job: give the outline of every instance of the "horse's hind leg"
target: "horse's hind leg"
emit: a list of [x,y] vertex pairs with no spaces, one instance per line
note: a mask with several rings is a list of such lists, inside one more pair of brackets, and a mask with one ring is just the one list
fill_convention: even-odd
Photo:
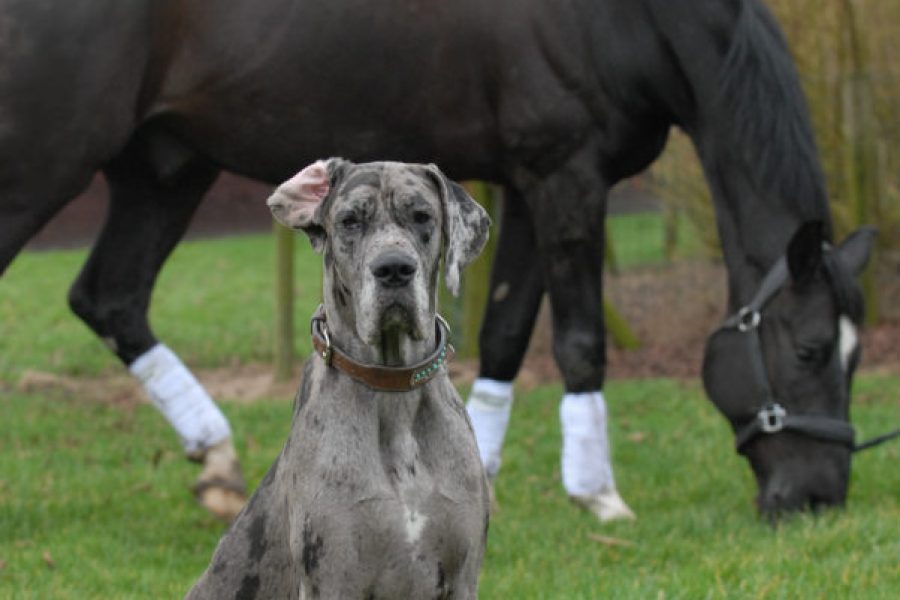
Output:
[[544,289],[543,281],[538,264],[534,229],[527,205],[513,190],[507,189],[503,200],[497,251],[491,274],[490,295],[479,337],[480,361],[480,373],[473,385],[467,404],[467,408],[475,433],[482,461],[491,481],[497,476],[501,463],[501,450],[509,420],[513,399],[512,382],[519,370],[526,352]]
[[69,297],[71,308],[96,334],[104,340],[140,381],[153,402],[177,431],[189,458],[203,462],[204,467],[197,484],[197,496],[210,511],[229,520],[237,514],[245,500],[243,479],[233,446],[228,421],[206,392],[175,354],[156,339],[150,327],[147,316],[152,289],[158,273],[171,251],[182,236],[197,206],[216,176],[216,169],[192,157],[179,166],[179,171],[162,182],[158,167],[146,160],[140,146],[134,142],[126,151],[105,168],[111,193],[107,220],[87,262],[71,289]]
[[[12,174],[5,171],[6,165],[0,165],[0,277],[27,242],[64,206],[88,186],[94,171],[89,167],[73,168],[71,172],[57,174],[44,172],[39,168],[34,169],[35,175],[22,176],[18,173]],[[0,140],[0,153],[12,152],[13,145]]]

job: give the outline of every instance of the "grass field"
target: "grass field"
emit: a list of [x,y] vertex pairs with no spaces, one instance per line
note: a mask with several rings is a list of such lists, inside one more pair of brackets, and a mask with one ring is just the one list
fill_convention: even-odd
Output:
[[[650,598],[897,598],[900,576],[900,443],[863,453],[855,461],[848,509],[793,519],[774,530],[758,520],[752,510],[753,481],[747,465],[731,449],[732,437],[695,382],[645,380],[612,382],[607,386],[617,478],[623,494],[639,515],[638,522],[600,525],[568,505],[559,483],[557,407],[562,388],[549,385],[518,396],[497,493],[501,509],[493,516],[480,597],[509,599]],[[197,469],[182,458],[174,434],[150,405],[113,406],[61,391],[25,394],[16,390],[16,380],[28,369],[92,376],[120,369],[103,345],[65,309],[64,293],[84,257],[80,252],[23,254],[0,282],[0,543],[0,599],[180,598],[206,565],[223,527],[192,502],[188,491]],[[264,236],[182,244],[162,275],[152,312],[158,333],[192,365],[211,366],[266,359],[270,352],[272,246]],[[231,421],[250,484],[256,486],[280,448],[290,424],[290,399],[274,398],[248,405],[224,399],[223,408]],[[862,437],[877,433],[899,421],[900,376],[868,375],[857,380],[853,417]],[[298,244],[298,321],[303,323],[318,300],[319,269],[305,242]],[[626,220],[621,222],[647,235],[653,221]],[[659,259],[654,253],[643,259],[626,250],[623,265]],[[298,336],[298,352],[307,352],[305,336]]]
[[[552,385],[521,396],[516,406],[497,492],[501,508],[493,518],[481,583],[482,598],[685,598],[895,598],[900,581],[900,446],[893,444],[860,456],[855,462],[848,509],[819,516],[796,518],[774,531],[753,516],[751,471],[730,449],[731,436],[695,384],[654,380],[611,383],[608,387],[617,477],[623,494],[640,516],[637,522],[601,526],[566,502],[559,483],[557,405],[562,389]],[[0,599],[179,598],[205,567],[223,528],[190,500],[188,490],[196,470],[179,456],[174,435],[150,406],[114,407],[63,395],[11,395],[3,399],[3,434],[0,450]],[[289,426],[290,404],[281,398],[250,405],[224,402],[250,482],[257,484],[279,450]],[[900,378],[870,376],[859,382],[854,419],[861,431],[871,434],[896,417]]]
[[[154,291],[151,308],[151,321],[158,336],[177,351],[188,364],[200,366],[222,365],[232,361],[268,360],[271,356],[274,297],[274,248],[270,236],[258,235],[180,244],[164,268]],[[0,339],[0,380],[16,380],[24,367],[78,375],[92,375],[119,368],[119,364],[99,339],[69,311],[66,302],[67,291],[85,259],[86,251],[54,251],[21,254],[0,281],[0,319],[3,329]],[[296,311],[298,323],[305,323],[318,302],[321,278],[320,260],[303,239],[296,246]],[[306,336],[297,336],[297,351],[305,356],[310,346]]]

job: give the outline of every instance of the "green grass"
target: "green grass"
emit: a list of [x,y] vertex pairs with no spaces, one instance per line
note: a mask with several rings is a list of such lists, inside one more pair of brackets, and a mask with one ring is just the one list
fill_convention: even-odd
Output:
[[[188,363],[200,367],[271,359],[274,316],[274,243],[269,235],[255,235],[181,243],[164,267],[154,291],[150,317],[156,333]],[[56,251],[52,252],[25,252],[16,259],[0,282],[0,380],[15,381],[25,368],[77,375],[94,375],[118,368],[119,364],[101,341],[69,311],[66,301],[67,291],[85,259],[86,251]],[[298,238],[295,247],[296,281],[295,321],[300,332],[320,299],[322,259],[311,250],[305,239]],[[295,343],[298,354],[305,356],[311,347],[306,335],[298,335]]]
[[[492,520],[481,584],[481,598],[685,598],[885,598],[895,598],[900,581],[900,445],[882,447],[856,458],[847,510],[793,519],[774,531],[755,517],[750,503],[754,490],[749,469],[730,449],[731,434],[696,385],[663,380],[613,382],[608,388],[617,479],[622,493],[639,515],[638,522],[601,525],[568,504],[559,483],[557,410],[561,389],[551,385],[518,397],[496,493],[501,507]],[[0,599],[178,598],[207,565],[223,527],[190,501],[188,490],[196,470],[179,456],[174,434],[150,406],[114,407],[63,394],[8,394],[2,396],[3,432],[0,447]],[[290,404],[283,399],[252,404],[225,403],[250,483],[256,486],[279,450],[289,428]],[[873,433],[896,419],[900,378],[867,376],[859,382],[853,420],[863,432]],[[631,545],[607,546],[597,536],[615,537]]]
[[[616,258],[621,269],[665,262],[665,230],[662,212],[645,212],[611,216],[608,220],[610,233],[612,239]],[[704,255],[703,246],[695,232],[693,224],[682,215],[677,221],[677,241],[675,247],[675,258],[695,258]]]
[[[559,483],[557,410],[561,389],[552,385],[518,397],[497,492],[502,509],[493,518],[481,585],[481,598],[895,598],[900,582],[900,443],[861,454],[855,461],[848,509],[819,516],[795,518],[774,531],[758,520],[752,510],[753,483],[749,468],[731,449],[732,437],[697,385],[653,380],[611,383],[608,388],[617,479],[623,494],[639,515],[638,522],[600,525],[568,505]],[[19,393],[14,383],[28,368],[83,376],[119,371],[115,359],[65,307],[65,292],[84,258],[84,252],[23,253],[0,282],[0,599],[179,598],[206,565],[223,528],[190,500],[189,490],[197,468],[182,459],[174,433],[150,406],[112,406],[66,392]],[[182,244],[167,265],[157,288],[151,315],[160,336],[193,366],[210,366],[269,359],[271,350],[273,244],[267,235]],[[248,405],[224,401],[250,485],[257,485],[280,448],[290,424],[290,402],[283,398]],[[853,416],[863,438],[897,425],[900,376],[869,376],[858,379]],[[659,218],[633,215],[614,218],[612,224],[622,266],[662,261],[662,230]],[[297,241],[298,331],[319,299],[320,262],[301,239]],[[627,541],[630,545],[606,546],[597,534]],[[308,352],[306,335],[297,335],[297,352]]]

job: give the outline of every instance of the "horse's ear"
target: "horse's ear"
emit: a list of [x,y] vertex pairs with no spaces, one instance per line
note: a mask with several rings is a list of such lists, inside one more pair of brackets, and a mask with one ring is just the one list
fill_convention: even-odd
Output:
[[871,226],[863,226],[852,233],[839,245],[837,250],[841,257],[854,274],[858,275],[862,272],[869,260],[877,232],[875,228]]
[[445,283],[449,291],[458,296],[461,270],[478,256],[487,241],[491,221],[485,210],[467,193],[463,187],[448,179],[437,166],[431,164],[426,166],[426,171],[432,176],[439,190],[443,213],[444,259]]
[[294,176],[280,185],[266,202],[277,221],[292,229],[304,231],[308,236],[313,247],[317,252],[321,252],[324,246],[325,236],[322,219],[322,207],[331,193],[335,189],[349,163],[339,158],[333,158],[326,161],[319,160],[304,168]]
[[802,285],[812,280],[822,265],[823,244],[826,241],[823,222],[816,220],[802,224],[789,242],[786,255],[788,267],[793,281],[798,284]]

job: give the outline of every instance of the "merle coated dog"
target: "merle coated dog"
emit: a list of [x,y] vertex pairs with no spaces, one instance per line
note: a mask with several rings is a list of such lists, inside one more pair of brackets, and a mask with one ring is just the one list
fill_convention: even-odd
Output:
[[324,258],[324,300],[311,325],[316,353],[308,359],[295,404],[291,431],[282,451],[243,512],[222,539],[207,570],[187,598],[474,598],[486,540],[489,508],[487,483],[466,411],[448,377],[446,363],[452,355],[447,328],[435,311],[442,249],[446,284],[455,293],[459,284],[459,271],[479,253],[487,239],[489,220],[482,208],[435,166],[385,162],[356,165],[338,158],[314,163],[280,186],[268,201],[274,215],[287,226],[304,231]]

